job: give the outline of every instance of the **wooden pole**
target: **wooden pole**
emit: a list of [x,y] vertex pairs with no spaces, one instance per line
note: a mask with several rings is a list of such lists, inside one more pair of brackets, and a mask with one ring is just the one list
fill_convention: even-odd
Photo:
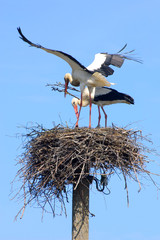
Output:
[[89,238],[89,182],[87,179],[83,179],[82,182],[80,182],[75,190],[74,189],[75,186],[73,186],[73,191],[72,210],[72,240],[88,240]]

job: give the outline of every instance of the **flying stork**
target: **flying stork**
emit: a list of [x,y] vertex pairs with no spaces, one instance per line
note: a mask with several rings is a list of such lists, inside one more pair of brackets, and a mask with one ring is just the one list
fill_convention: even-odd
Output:
[[[114,73],[114,70],[108,65],[112,65],[120,68],[122,65],[125,59],[132,60],[139,62],[140,61],[129,56],[120,54],[120,53],[126,46],[126,45],[116,54],[100,53],[96,54],[95,57],[94,61],[87,67],[84,66],[73,57],[70,55],[61,51],[53,50],[44,47],[38,44],[35,44],[30,41],[23,35],[20,27],[17,29],[20,35],[20,38],[31,46],[42,49],[43,50],[47,52],[55,55],[61,58],[67,62],[70,66],[72,69],[72,74],[68,73],[66,78],[65,79],[65,93],[67,90],[68,85],[69,81],[72,85],[77,86],[81,85],[80,86],[81,94],[81,103],[83,102],[82,98],[84,89],[87,85],[89,92],[90,108],[89,129],[91,126],[91,92],[93,87],[97,87],[110,86],[115,84],[111,83],[105,78]],[[76,125],[78,125],[79,118],[82,105],[80,103],[80,107]],[[126,53],[127,54],[131,52],[133,51]]]
[[[100,107],[101,107],[105,117],[105,127],[107,127],[107,114],[106,114],[104,109],[103,106],[118,103],[134,104],[134,99],[130,96],[126,94],[119,92],[118,91],[111,88],[105,87],[93,87],[91,93],[91,99],[92,103],[98,105],[98,110],[99,114],[98,121],[98,126],[96,127],[100,127],[100,118],[101,120]],[[81,100],[77,98],[73,98],[72,101],[72,105],[74,108],[75,113],[77,118],[78,118],[78,109],[77,105],[82,105],[82,107],[84,107],[88,106],[90,102],[89,97],[89,93],[88,88],[85,88],[83,92],[82,101],[81,103]]]

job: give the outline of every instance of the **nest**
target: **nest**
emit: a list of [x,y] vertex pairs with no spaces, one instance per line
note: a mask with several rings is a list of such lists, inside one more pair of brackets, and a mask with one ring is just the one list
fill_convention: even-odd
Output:
[[149,149],[142,144],[142,140],[147,140],[142,135],[141,131],[128,130],[124,128],[119,128],[113,125],[112,127],[106,128],[98,128],[94,129],[82,128],[74,129],[57,126],[52,129],[48,130],[38,125],[37,127],[27,128],[28,132],[25,136],[26,140],[23,154],[19,157],[18,162],[21,166],[20,170],[18,171],[17,176],[22,181],[22,185],[18,194],[22,191],[23,192],[22,197],[24,201],[24,204],[17,215],[22,211],[22,216],[27,205],[34,202],[44,210],[45,212],[49,204],[52,213],[55,217],[57,203],[61,202],[60,213],[66,212],[65,202],[68,201],[70,191],[72,187],[76,188],[83,178],[87,178],[91,185],[95,181],[97,190],[109,194],[109,189],[108,182],[110,177],[115,173],[124,177],[126,191],[128,200],[127,177],[131,178],[139,184],[139,187],[141,187],[138,175],[150,175],[150,172],[146,168],[146,164],[149,161],[146,155],[144,155],[145,149],[148,153]]

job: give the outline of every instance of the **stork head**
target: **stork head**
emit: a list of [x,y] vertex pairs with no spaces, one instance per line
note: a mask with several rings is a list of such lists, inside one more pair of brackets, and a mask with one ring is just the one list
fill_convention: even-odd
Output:
[[80,105],[80,99],[76,98],[73,98],[72,101],[72,105],[74,109],[77,119],[78,119],[78,106],[76,105]]
[[71,74],[67,73],[66,73],[64,77],[65,85],[65,92],[64,96],[66,97],[66,95],[68,87],[69,82],[71,82]]

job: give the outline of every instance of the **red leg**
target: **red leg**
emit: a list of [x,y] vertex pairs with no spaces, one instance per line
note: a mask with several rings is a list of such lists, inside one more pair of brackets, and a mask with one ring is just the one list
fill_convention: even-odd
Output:
[[79,118],[82,106],[82,92],[81,94],[81,98],[80,107],[78,115],[77,120],[75,127],[78,127]]
[[91,109],[92,105],[91,98],[91,94],[89,93],[90,104],[90,108],[89,119],[89,128],[91,128]]
[[102,106],[101,108],[105,116],[105,127],[107,127],[107,115],[104,110]]
[[98,105],[98,111],[99,115],[98,119],[98,123],[97,127],[100,127],[100,122],[101,118],[100,107]]

